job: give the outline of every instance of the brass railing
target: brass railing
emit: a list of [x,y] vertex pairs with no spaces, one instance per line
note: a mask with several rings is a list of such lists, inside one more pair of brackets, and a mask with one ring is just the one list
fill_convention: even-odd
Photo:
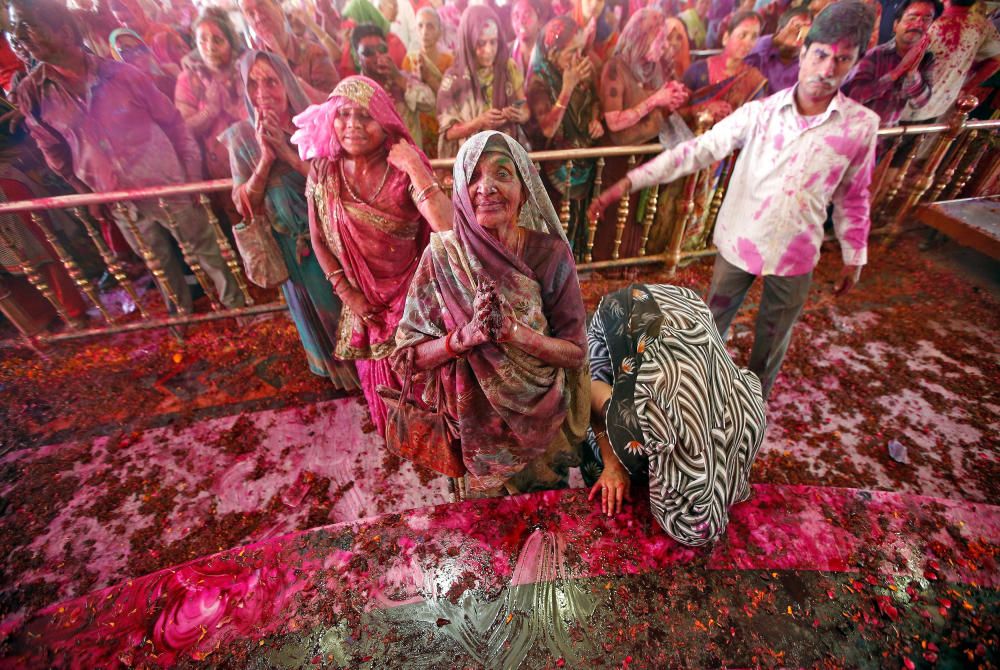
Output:
[[[22,333],[33,345],[84,337],[182,325],[209,320],[248,316],[287,309],[282,302],[255,305],[239,263],[206,194],[231,191],[232,180],[222,179],[188,184],[104,193],[59,196],[0,204],[0,214],[28,212],[39,226],[74,283],[100,314],[101,325],[83,328],[75,326],[35,265],[24,258],[17,259],[28,280],[48,301],[67,325],[61,333]],[[669,185],[652,189],[641,197],[622,197],[615,212],[603,220],[571,221],[570,200],[555,201],[565,231],[572,225],[586,225],[572,236],[583,243],[575,252],[580,273],[660,264],[671,275],[683,261],[715,254],[708,242],[736,159],[730,157],[714,167],[685,178],[680,188],[668,193]],[[983,158],[999,146],[1000,121],[968,121],[967,114],[975,100],[963,100],[950,123],[925,124],[879,130],[879,137],[884,149],[871,186],[873,221],[882,225],[872,233],[885,234],[891,242],[900,232],[919,203],[954,198],[964,193]],[[212,304],[211,313],[186,314],[165,280],[159,261],[144,243],[124,203],[128,201],[156,200],[169,227],[176,225],[164,199],[183,195],[196,196],[228,267],[236,279],[247,306],[234,309],[223,308],[193,255],[181,244],[182,253]],[[138,251],[154,280],[177,310],[175,316],[155,316],[144,303],[121,262],[108,247],[87,211],[89,205],[114,205],[137,240]],[[126,320],[125,314],[114,314],[57,235],[45,224],[39,212],[53,209],[68,209],[79,222],[105,266],[138,309],[138,314]],[[595,169],[591,198],[609,184],[605,168],[609,160],[625,157],[629,168],[641,157],[660,153],[661,147],[655,144],[534,152],[530,156],[537,164],[560,160],[567,165],[567,176],[574,161],[594,161]],[[604,228],[612,240],[607,258],[594,259],[595,238]],[[454,159],[432,160],[434,169],[450,169]],[[648,248],[652,232],[665,244],[661,250]],[[980,189],[997,191],[994,165],[992,181],[988,178]],[[637,242],[627,249],[623,241],[627,230]],[[665,204],[675,210],[672,218],[660,210]],[[0,226],[0,240],[14,248]],[[993,195],[985,192],[965,195]],[[641,217],[635,210],[644,207]]]

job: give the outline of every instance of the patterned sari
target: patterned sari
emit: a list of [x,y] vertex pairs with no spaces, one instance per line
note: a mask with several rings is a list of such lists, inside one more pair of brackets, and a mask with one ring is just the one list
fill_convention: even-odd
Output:
[[339,108],[352,102],[366,109],[385,131],[387,146],[412,139],[388,94],[372,79],[354,75],[341,81],[324,104],[312,106],[293,120],[299,129],[292,138],[304,159],[313,160],[306,191],[310,218],[319,234],[312,239],[314,245],[324,245],[338,260],[350,285],[363,294],[369,303],[381,309],[380,318],[365,322],[346,305],[342,309],[336,344],[337,358],[355,361],[373,421],[380,434],[384,434],[387,407],[375,389],[380,385],[400,389],[400,380],[390,367],[387,357],[395,350],[396,327],[402,315],[407,291],[431,230],[412,201],[410,176],[388,165],[385,182],[372,201],[368,202],[345,180],[343,169],[344,152],[333,130],[333,121]]
[[[523,77],[517,66],[509,57],[507,44],[499,37],[499,21],[493,10],[485,6],[470,6],[464,12],[459,30],[459,43],[455,54],[455,61],[445,74],[438,92],[437,108],[439,125],[438,156],[444,158],[455,156],[462,140],[449,140],[446,136],[447,132],[453,125],[470,121],[489,109],[502,109],[524,99],[523,92]],[[498,31],[497,51],[493,66],[489,68],[478,68],[475,53],[476,42],[491,25]],[[501,127],[501,131],[519,139],[523,137],[519,125],[508,123]]]
[[[749,473],[765,433],[766,420],[760,382],[752,372],[737,367],[729,356],[706,305],[692,290],[668,285],[633,285],[604,296],[592,321],[588,335],[592,378],[613,386],[606,418],[607,433],[614,452],[634,480],[648,480],[651,511],[669,535],[685,545],[696,546],[716,540],[727,528],[729,507],[750,498]],[[601,466],[591,470],[587,463],[583,469],[586,481],[595,481]],[[590,434],[591,455],[599,461],[599,449]]]
[[[463,145],[454,166],[454,230],[432,235],[406,299],[406,309],[397,333],[398,350],[442,337],[471,320],[477,284],[484,279],[493,280],[522,323],[540,332],[586,347],[585,310],[572,256],[560,224],[539,177],[523,148],[510,137],[494,131],[475,134]],[[511,345],[486,343],[424,375],[441,375],[446,413],[457,423],[470,488],[476,492],[521,492],[567,485],[568,467],[579,464],[579,446],[589,417],[589,388],[584,369],[558,369]],[[487,233],[476,220],[469,191],[469,179],[483,152],[497,146],[513,158],[529,195],[519,214],[519,224],[525,237],[524,252],[518,257]],[[396,355],[397,370],[402,364],[402,356]]]

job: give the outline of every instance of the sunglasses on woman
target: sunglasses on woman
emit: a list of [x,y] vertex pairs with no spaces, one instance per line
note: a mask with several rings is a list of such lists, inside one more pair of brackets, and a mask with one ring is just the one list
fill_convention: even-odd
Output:
[[366,46],[359,51],[359,54],[363,57],[367,58],[376,56],[382,54],[386,54],[388,51],[388,47],[384,43],[376,46]]

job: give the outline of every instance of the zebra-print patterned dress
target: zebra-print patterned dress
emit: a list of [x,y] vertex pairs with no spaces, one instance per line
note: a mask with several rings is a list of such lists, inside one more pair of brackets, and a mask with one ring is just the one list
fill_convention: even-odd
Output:
[[603,297],[589,329],[591,377],[612,384],[613,390],[606,420],[608,435],[616,454],[634,479],[648,478],[651,510],[668,534],[685,545],[702,545],[719,537],[727,527],[729,506],[749,498],[749,471],[763,438],[766,422],[760,382],[752,372],[737,367],[731,360],[705,303],[692,290],[668,285],[634,285]]

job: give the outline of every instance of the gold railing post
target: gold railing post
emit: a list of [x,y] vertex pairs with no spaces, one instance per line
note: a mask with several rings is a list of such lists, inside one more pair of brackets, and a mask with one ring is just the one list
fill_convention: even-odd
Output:
[[188,243],[180,232],[177,221],[164,198],[160,198],[157,203],[163,213],[168,227],[173,233],[181,250],[183,258],[192,271],[211,303],[213,310],[217,311],[223,308],[217,297],[215,287],[209,280]]
[[977,135],[977,131],[971,130],[962,137],[946,167],[934,184],[928,197],[923,201],[931,203],[936,202],[941,196],[945,188],[949,185],[966,154],[971,143]]
[[[560,205],[560,212],[559,216],[564,232],[568,238],[570,231],[570,220],[571,212],[570,191],[572,183],[571,174],[573,166],[573,161],[569,159],[566,163],[566,177],[563,185],[564,191]],[[570,240],[571,245],[573,240]]]
[[714,230],[715,225],[735,164],[738,153],[735,153],[727,158],[711,201],[710,202],[703,230],[696,241],[695,248],[700,249],[705,247]]
[[886,241],[887,245],[892,244],[901,231],[905,221],[915,207],[934,182],[934,176],[940,164],[945,157],[951,145],[961,131],[968,118],[968,114],[978,103],[975,97],[968,95],[961,95],[956,104],[956,111],[951,120],[949,129],[942,134],[924,165],[920,176],[914,183],[905,201],[898,211],[890,225]]
[[928,139],[928,134],[920,134],[916,138],[907,155],[880,202],[876,213],[872,218],[880,219],[890,211],[890,205],[894,203],[898,195],[903,188],[913,163],[922,150],[924,144]]
[[98,309],[105,321],[110,325],[116,322],[101,302],[96,292],[75,261],[66,250],[49,226],[45,224],[41,216],[36,210],[30,213],[32,220],[42,232],[46,239],[55,251],[59,260],[78,288]]
[[225,234],[211,206],[210,198],[203,192],[197,199],[204,209],[209,222],[213,229],[222,256],[227,266],[234,277],[244,297],[246,306],[252,306],[254,302],[250,294],[249,289],[236,255]]
[[676,271],[681,259],[681,250],[685,232],[694,214],[694,197],[698,176],[697,172],[685,178],[684,186],[682,191],[683,197],[677,223],[672,230],[668,246],[664,254],[664,259],[667,264],[667,273],[672,276]]
[[70,317],[52,289],[39,272],[37,268],[26,258],[22,256],[15,243],[7,234],[5,230],[0,225],[0,241],[9,248],[30,283],[46,298],[69,329],[73,330],[77,329],[77,322]]
[[[695,193],[700,172],[694,172],[685,179],[683,191],[683,199],[677,223],[672,230],[668,246],[664,253],[668,274],[674,275],[681,259],[681,253],[685,232],[694,220],[695,202]],[[700,137],[712,124],[712,115],[706,111],[702,111],[697,117],[695,134]]]
[[[599,219],[596,217],[588,221],[588,227],[584,262],[591,262],[594,242]],[[592,195],[592,199],[596,199],[601,193],[602,188],[603,172],[606,160],[602,157],[597,159],[596,168],[596,172]]]
[[657,210],[659,189],[659,185],[655,185],[650,188],[650,194],[647,200],[642,227],[642,235],[638,256],[645,256],[650,230],[654,220]]
[[[612,256],[612,260],[618,260],[620,253],[620,249],[626,223],[628,218],[630,205],[630,195],[627,191],[622,196],[619,202]],[[628,160],[627,169],[629,172],[636,164],[637,160],[635,155],[631,155]]]
[[874,174],[871,185],[869,189],[871,209],[874,212],[876,203],[885,185],[886,178],[891,168],[891,164],[896,154],[903,139],[902,134],[894,139],[890,147],[880,160]]
[[137,224],[137,220],[130,209],[122,202],[118,202],[115,206],[124,218],[127,228],[136,241],[139,253],[152,274],[156,283],[175,307],[178,314],[184,315],[188,313],[186,309],[182,304],[174,289],[167,280],[162,264],[142,237]]
[[986,141],[982,141],[976,148],[971,159],[955,181],[943,199],[948,200],[957,198],[962,192],[970,180],[976,168],[988,149],[990,144]]
[[137,292],[125,272],[124,267],[107,246],[96,227],[82,207],[76,207],[74,212],[78,220],[80,220],[102,259],[117,282],[129,296],[139,311],[142,317],[148,320],[149,316],[139,299]]

